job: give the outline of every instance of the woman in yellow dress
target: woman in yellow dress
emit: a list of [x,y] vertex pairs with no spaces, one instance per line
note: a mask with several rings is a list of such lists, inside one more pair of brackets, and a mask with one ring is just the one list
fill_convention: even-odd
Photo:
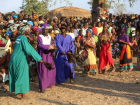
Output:
[[89,29],[86,31],[86,35],[83,39],[83,44],[85,48],[84,52],[83,50],[83,54],[84,62],[83,60],[84,69],[83,74],[85,74],[89,75],[90,73],[94,73],[98,74],[98,68],[96,62],[96,58],[94,54],[93,49],[95,49],[96,48],[94,38],[92,37],[91,36],[92,31]]

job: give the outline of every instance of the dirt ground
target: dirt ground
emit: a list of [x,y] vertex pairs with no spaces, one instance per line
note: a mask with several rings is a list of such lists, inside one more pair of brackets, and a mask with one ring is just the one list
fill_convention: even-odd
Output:
[[[18,98],[15,97],[14,93],[10,93],[9,91],[5,93],[0,93],[0,105],[28,105],[32,104],[37,105],[140,105],[140,84],[137,84],[137,82],[140,82],[140,72],[139,68],[136,67],[136,58],[133,58],[134,64],[134,70],[131,72],[120,73],[119,70],[119,59],[115,60],[114,61],[117,68],[117,72],[113,73],[109,71],[108,72],[104,74],[100,74],[97,76],[92,75],[88,77],[81,77],[82,69],[76,70],[75,69],[76,77],[73,84],[70,83],[69,80],[62,84],[61,85],[57,84],[53,87],[48,89],[46,89],[47,93],[40,93],[39,90],[38,82],[38,78],[36,76],[36,81],[30,83],[30,90],[27,94],[30,99],[26,101],[22,101]],[[8,85],[6,85],[7,90],[8,89]]]

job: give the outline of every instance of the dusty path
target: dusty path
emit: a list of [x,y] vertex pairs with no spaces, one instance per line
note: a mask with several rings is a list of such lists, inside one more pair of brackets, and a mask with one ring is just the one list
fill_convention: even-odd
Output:
[[[88,77],[81,77],[82,69],[76,70],[75,69],[76,77],[73,84],[69,84],[69,80],[61,85],[56,84],[56,86],[51,88],[47,89],[47,93],[40,93],[38,87],[38,81],[36,76],[36,82],[31,82],[30,85],[30,92],[28,93],[27,94],[30,99],[27,101],[22,101],[15,97],[14,93],[7,92],[5,93],[0,93],[0,105],[28,105],[32,104],[37,105],[140,105],[140,84],[136,84],[136,82],[140,82],[140,68],[136,68],[136,58],[133,58],[135,69],[131,72],[127,72],[122,74],[118,71],[114,73],[109,72],[103,75],[99,75],[97,76],[92,75]],[[117,58],[115,65],[117,67],[117,71],[119,68],[119,63]]]

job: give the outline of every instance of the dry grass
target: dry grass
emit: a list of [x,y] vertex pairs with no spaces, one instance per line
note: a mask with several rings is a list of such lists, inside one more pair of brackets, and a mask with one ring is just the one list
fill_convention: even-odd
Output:
[[20,99],[16,98],[15,97],[14,93],[7,92],[5,93],[0,93],[0,105],[27,105],[31,104],[38,105],[139,105],[140,103],[140,84],[136,84],[136,82],[140,82],[140,75],[139,68],[136,67],[136,58],[133,58],[135,70],[131,72],[127,72],[122,74],[118,71],[119,67],[119,60],[114,61],[117,68],[117,70],[115,73],[107,72],[107,73],[103,75],[94,76],[92,75],[88,77],[81,77],[82,69],[76,70],[75,69],[76,77],[73,84],[69,84],[69,80],[66,82],[60,85],[56,84],[56,86],[52,88],[46,89],[48,93],[40,93],[38,87],[38,79],[36,76],[36,82],[31,82],[30,85],[30,92],[28,93],[27,94],[30,99],[27,101],[21,101]]
[[67,6],[69,7],[61,7],[50,11],[44,15],[42,16],[46,17],[44,18],[49,17],[51,21],[53,17],[54,19],[55,16],[59,18],[64,17],[68,18],[73,17],[79,17],[84,18],[82,17],[89,18],[91,17],[91,14],[89,10],[86,10],[84,9],[71,6]]

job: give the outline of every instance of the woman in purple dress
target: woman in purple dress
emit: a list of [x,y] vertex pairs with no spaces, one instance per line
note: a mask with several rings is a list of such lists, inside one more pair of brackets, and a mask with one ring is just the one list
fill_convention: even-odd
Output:
[[[50,63],[54,69],[52,70],[48,70],[45,66],[44,64],[38,63],[37,66],[37,70],[39,81],[39,86],[40,90],[44,93],[46,88],[48,88],[54,85],[55,85],[55,83],[56,71],[54,62],[52,58],[53,55],[54,57],[54,53],[50,52],[48,52],[50,48],[51,50],[53,47],[53,42],[50,35],[48,35],[48,27],[46,23],[44,23],[42,27],[43,28],[42,32],[43,31],[42,35],[39,35],[37,38],[37,51],[40,55],[41,56],[43,61]],[[46,53],[47,52],[49,53]]]
[[130,72],[133,68],[133,64],[132,59],[131,52],[129,44],[129,38],[127,34],[124,33],[127,31],[127,27],[125,26],[122,27],[122,32],[120,36],[118,38],[120,45],[121,52],[120,57],[120,70],[124,72],[125,71],[126,71],[128,67],[130,68],[129,70]]

